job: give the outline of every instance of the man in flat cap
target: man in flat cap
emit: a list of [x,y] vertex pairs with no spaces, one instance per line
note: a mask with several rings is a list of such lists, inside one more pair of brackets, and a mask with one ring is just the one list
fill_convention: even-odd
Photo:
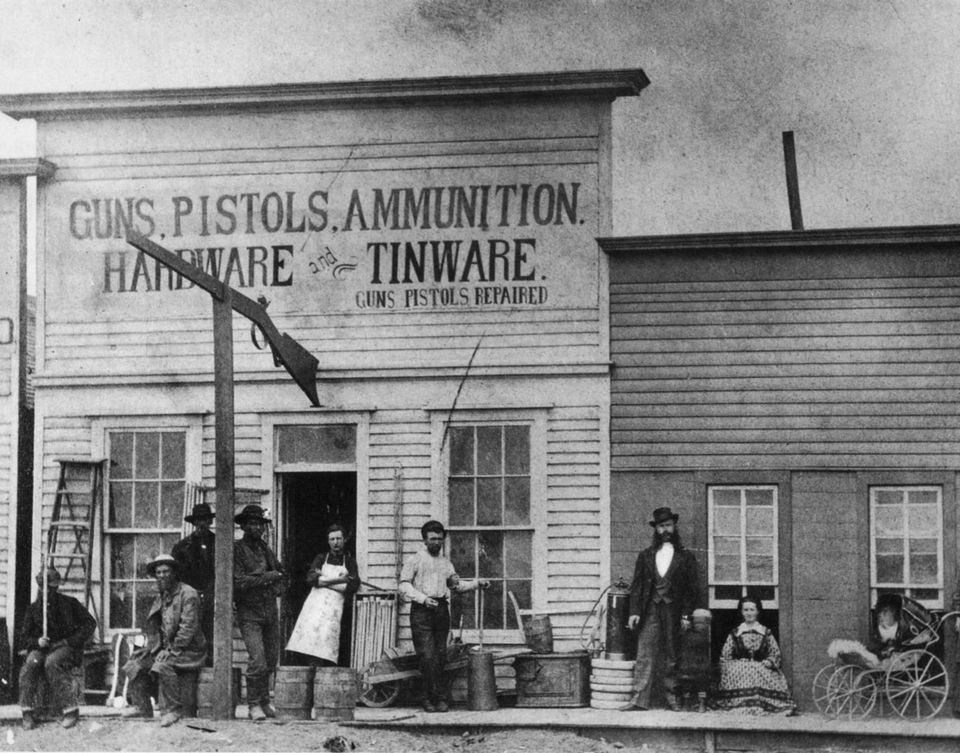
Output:
[[179,565],[171,555],[161,554],[146,565],[147,574],[156,579],[158,593],[149,609],[143,629],[147,644],[133,652],[123,669],[130,682],[129,691],[134,704],[121,712],[124,717],[153,717],[151,696],[157,697],[161,714],[160,726],[169,727],[184,715],[186,699],[182,695],[182,684],[178,673],[192,672],[195,683],[197,671],[204,665],[206,656],[206,641],[200,627],[200,599],[196,589],[178,580]]
[[248,653],[248,662],[246,671],[248,707],[251,721],[259,721],[277,716],[270,702],[269,693],[270,673],[275,670],[279,659],[280,642],[277,598],[285,591],[284,573],[278,559],[263,538],[268,522],[264,509],[257,505],[247,505],[234,519],[244,532],[243,537],[234,544],[234,599],[236,607],[236,619]]
[[38,725],[34,708],[35,698],[41,678],[45,676],[57,704],[62,707],[62,727],[73,728],[79,720],[80,689],[71,672],[82,663],[84,646],[92,637],[96,628],[96,620],[77,599],[58,593],[61,577],[56,569],[48,567],[45,585],[43,572],[37,574],[36,580],[40,590],[38,597],[26,610],[20,633],[20,645],[26,652],[26,658],[19,676],[20,702],[24,728],[30,730]]
[[[208,645],[212,647],[213,635],[215,568],[215,534],[210,530],[214,520],[214,514],[209,504],[201,502],[193,506],[192,514],[183,517],[186,522],[193,524],[195,530],[177,543],[172,550],[172,555],[179,564],[181,581],[192,587],[198,592],[201,602],[201,628]],[[208,653],[208,665],[212,658]]]
[[666,707],[675,710],[680,709],[675,692],[679,655],[680,632],[690,628],[690,617],[698,597],[697,578],[697,563],[694,555],[682,546],[677,526],[679,516],[666,506],[655,510],[650,524],[654,529],[652,545],[639,553],[630,590],[629,609],[629,626],[632,631],[639,629],[634,677],[635,683],[634,696],[625,708],[650,709],[654,685],[661,685]]

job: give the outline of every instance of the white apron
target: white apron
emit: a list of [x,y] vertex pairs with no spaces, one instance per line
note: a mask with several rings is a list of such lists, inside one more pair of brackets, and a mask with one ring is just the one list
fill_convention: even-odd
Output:
[[[340,591],[325,587],[320,588],[314,587],[307,596],[285,649],[321,658],[336,663],[338,659],[341,619],[344,607],[345,597]],[[348,571],[342,566],[330,565],[326,558],[319,574],[323,578],[331,578],[344,577]],[[342,584],[334,588],[343,589],[346,587]]]

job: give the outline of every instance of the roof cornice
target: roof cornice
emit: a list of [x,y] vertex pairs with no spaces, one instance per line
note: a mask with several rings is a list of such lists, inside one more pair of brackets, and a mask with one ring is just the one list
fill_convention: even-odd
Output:
[[31,158],[20,158],[0,159],[0,177],[20,177],[35,176],[40,179],[50,178],[56,172],[56,164],[42,158],[33,157]]
[[366,103],[384,103],[433,100],[581,97],[612,99],[622,96],[635,96],[651,82],[640,68],[626,69],[522,74],[393,79],[346,82],[284,84],[230,87],[43,93],[0,95],[0,110],[16,118],[48,119],[66,116],[75,117],[113,113],[161,114],[172,111],[206,111],[296,107]]
[[849,228],[704,234],[610,237],[596,239],[602,250],[609,254],[640,254],[652,252],[680,252],[694,250],[710,250],[723,251],[844,246],[869,246],[925,243],[930,244],[960,244],[960,224],[863,228]]

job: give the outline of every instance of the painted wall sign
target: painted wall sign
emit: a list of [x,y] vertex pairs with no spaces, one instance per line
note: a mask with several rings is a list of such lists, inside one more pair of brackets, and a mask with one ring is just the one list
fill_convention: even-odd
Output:
[[59,300],[76,300],[77,292],[98,314],[124,316],[150,298],[159,306],[182,310],[191,283],[124,243],[125,230],[130,226],[237,289],[266,294],[275,310],[343,312],[356,311],[405,311],[472,308],[589,306],[595,300],[597,279],[597,208],[595,167],[552,167],[405,171],[401,173],[340,176],[276,176],[136,182],[67,184],[52,188],[48,210],[60,253],[47,273],[53,313]]

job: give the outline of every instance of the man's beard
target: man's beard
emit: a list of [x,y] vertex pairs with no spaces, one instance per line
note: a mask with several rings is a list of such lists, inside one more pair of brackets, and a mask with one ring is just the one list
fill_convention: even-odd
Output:
[[678,531],[674,531],[672,534],[668,533],[660,534],[656,531],[653,532],[653,543],[656,548],[659,548],[662,544],[667,542],[671,543],[674,547],[679,548],[681,547],[680,535]]

